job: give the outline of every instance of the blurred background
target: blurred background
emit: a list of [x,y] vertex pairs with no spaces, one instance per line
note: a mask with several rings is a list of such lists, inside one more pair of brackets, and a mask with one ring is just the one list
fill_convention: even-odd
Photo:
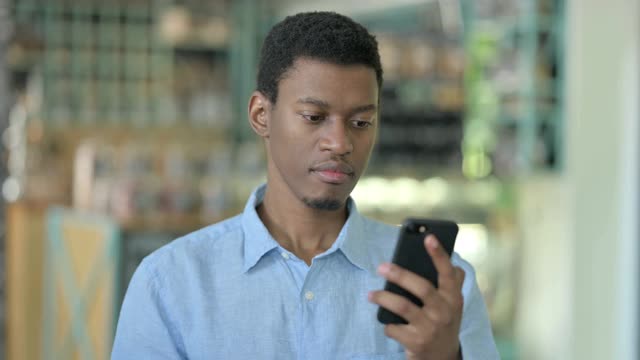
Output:
[[240,212],[251,190],[265,180],[263,147],[248,125],[245,107],[254,88],[258,53],[262,39],[271,26],[289,14],[309,10],[332,10],[349,15],[369,28],[378,38],[385,75],[379,141],[369,168],[352,194],[364,214],[395,224],[407,216],[450,218],[462,225],[455,249],[473,264],[490,313],[496,340],[503,359],[638,359],[638,244],[640,229],[640,6],[638,0],[572,0],[329,0],[325,2],[284,0],[0,0],[0,294],[0,351],[6,359],[108,359],[119,308],[130,277],[143,257],[179,236]]

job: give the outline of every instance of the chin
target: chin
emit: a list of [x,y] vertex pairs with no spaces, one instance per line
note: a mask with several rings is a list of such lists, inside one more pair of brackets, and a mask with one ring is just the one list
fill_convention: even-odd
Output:
[[335,211],[341,209],[344,204],[344,200],[340,200],[333,198],[304,198],[303,201],[308,207],[318,210]]

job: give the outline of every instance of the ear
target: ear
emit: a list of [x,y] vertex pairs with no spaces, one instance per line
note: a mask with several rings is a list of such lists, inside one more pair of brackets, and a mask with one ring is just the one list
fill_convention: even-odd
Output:
[[268,98],[258,91],[254,91],[249,101],[248,107],[249,121],[252,128],[256,134],[264,138],[269,138],[269,118],[271,106],[271,103]]

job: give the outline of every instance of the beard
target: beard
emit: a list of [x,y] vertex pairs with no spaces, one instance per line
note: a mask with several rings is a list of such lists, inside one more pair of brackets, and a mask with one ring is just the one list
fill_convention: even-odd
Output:
[[344,202],[334,199],[317,199],[303,198],[303,202],[309,207],[313,209],[319,210],[330,211],[334,211],[339,210],[342,206]]

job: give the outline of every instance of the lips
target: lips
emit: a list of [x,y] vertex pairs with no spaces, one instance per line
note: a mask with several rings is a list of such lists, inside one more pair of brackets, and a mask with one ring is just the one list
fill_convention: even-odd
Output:
[[351,166],[342,162],[328,161],[315,166],[310,170],[318,175],[322,181],[327,183],[334,184],[341,184],[348,181],[353,177],[355,172]]

